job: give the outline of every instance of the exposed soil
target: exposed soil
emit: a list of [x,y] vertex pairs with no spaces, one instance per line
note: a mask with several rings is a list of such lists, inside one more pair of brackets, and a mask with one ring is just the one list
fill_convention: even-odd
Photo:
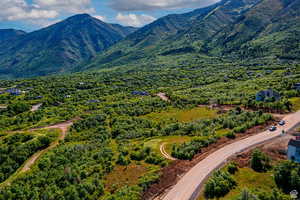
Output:
[[35,112],[35,111],[39,110],[39,108],[44,104],[41,103],[39,104],[33,105],[31,109],[31,112]]
[[164,144],[161,144],[160,149],[161,154],[167,159],[169,160],[173,160],[173,161],[178,159],[174,158],[166,152],[165,147],[166,143],[162,143]]
[[225,146],[232,143],[243,139],[261,132],[271,125],[275,124],[277,122],[281,120],[278,118],[274,121],[270,121],[264,125],[260,125],[247,130],[247,132],[242,134],[237,134],[235,139],[230,139],[226,137],[221,138],[215,143],[205,148],[201,148],[201,153],[197,154],[192,161],[177,160],[173,162],[166,167],[161,170],[162,175],[157,183],[152,185],[143,195],[143,199],[157,199],[167,191],[171,186],[175,185],[180,178],[194,166],[205,158],[212,153]]
[[168,96],[167,97],[165,93],[158,93],[157,96],[159,97],[164,101],[170,102],[170,100]]

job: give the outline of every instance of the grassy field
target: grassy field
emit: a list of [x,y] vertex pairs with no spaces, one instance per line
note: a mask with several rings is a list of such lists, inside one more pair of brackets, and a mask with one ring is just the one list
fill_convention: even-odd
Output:
[[112,172],[108,174],[105,178],[105,184],[106,190],[110,192],[114,192],[115,190],[120,188],[124,186],[129,186],[136,185],[138,182],[139,178],[145,174],[148,171],[146,166],[144,165],[131,164],[128,166],[116,166]]
[[163,142],[166,146],[165,147],[165,151],[166,149],[167,153],[171,154],[171,149],[173,144],[180,144],[191,140],[191,137],[185,136],[167,136],[165,137],[159,137],[155,138],[145,141],[144,145],[147,147],[151,147],[154,151],[160,154],[160,147]]
[[293,106],[293,110],[296,111],[300,110],[300,97],[293,97],[295,98],[291,98],[290,100]]
[[[233,176],[237,183],[237,187],[229,192],[226,196],[219,199],[220,200],[237,200],[242,191],[246,188],[250,190],[251,191],[258,190],[260,191],[271,192],[273,188],[277,188],[274,180],[272,176],[272,172],[260,173],[256,172],[249,168],[240,168],[238,172]],[[202,194],[201,197],[197,200],[205,200],[204,196]]]
[[168,111],[157,113],[153,113],[143,116],[145,118],[156,121],[172,121],[185,122],[189,122],[202,119],[211,119],[216,117],[217,115],[217,111],[204,107],[197,107],[195,108],[186,110],[172,109],[171,109]]

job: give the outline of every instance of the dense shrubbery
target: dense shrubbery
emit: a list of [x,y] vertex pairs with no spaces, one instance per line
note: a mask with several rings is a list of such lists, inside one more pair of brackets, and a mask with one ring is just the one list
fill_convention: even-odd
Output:
[[[0,190],[0,199],[42,199],[46,197],[55,199],[63,197],[66,199],[96,199],[104,193],[104,187],[101,180],[106,173],[110,172],[113,168],[112,162],[113,158],[113,151],[107,146],[110,136],[106,129],[100,127],[95,130],[90,130],[90,132],[95,132],[94,136],[89,137],[89,140],[85,138],[85,142],[80,143],[82,137],[78,137],[77,133],[73,132],[68,136],[70,140],[76,143],[66,143],[49,152],[38,161],[37,166],[30,171],[26,176],[18,178],[12,185],[4,189]],[[40,188],[45,188],[42,190],[38,189]]]
[[200,137],[194,139],[190,142],[184,143],[182,145],[176,146],[178,145],[173,145],[172,150],[172,156],[179,159],[186,160],[192,160],[194,156],[196,154],[201,152],[201,148],[206,147],[210,144],[216,142],[217,138],[213,137]]
[[[220,138],[215,133],[215,128],[224,129],[234,129],[224,136],[234,139],[235,137],[235,133],[244,133],[248,129],[259,124],[263,124],[272,118],[272,116],[268,114],[264,114],[260,112],[244,112],[238,109],[230,111],[230,113],[215,119],[209,120],[203,120],[198,122],[194,122],[181,125],[179,124],[176,126],[173,125],[173,130],[178,130],[175,132],[184,135],[201,135],[203,136],[192,140],[191,142],[187,142],[180,145],[174,145],[172,151],[172,156],[179,159],[184,159],[191,160],[196,154],[201,152],[201,148],[206,147],[210,144],[215,142]],[[210,136],[208,137],[202,137],[204,136]]]
[[300,184],[300,168],[299,164],[291,162],[292,161],[285,161],[277,166],[274,173],[275,181],[278,187],[282,189],[284,192],[288,193],[292,191],[293,190],[298,190],[299,192]]
[[29,157],[39,150],[43,149],[49,146],[53,138],[46,136],[40,136],[36,137],[32,135],[21,134],[19,133],[6,137],[2,140],[0,140],[0,182],[4,181],[18,169]]
[[234,174],[238,171],[238,167],[236,163],[232,162],[229,164],[228,163],[227,170],[230,174]]
[[[8,105],[8,109],[0,109],[0,130],[8,130],[29,129],[72,119],[76,117],[82,117],[73,126],[70,133],[62,143],[55,149],[46,154],[40,159],[29,173],[15,180],[11,186],[0,192],[0,199],[55,199],[59,198],[70,199],[100,199],[104,193],[104,176],[111,172],[115,164],[128,165],[137,163],[142,164],[151,164],[164,166],[167,162],[154,152],[143,147],[116,150],[113,145],[115,141],[119,146],[125,143],[140,142],[144,139],[156,136],[166,136],[179,135],[196,137],[191,141],[173,147],[172,156],[182,159],[190,159],[204,147],[218,139],[218,131],[229,130],[225,136],[229,138],[234,138],[236,133],[242,133],[254,126],[262,124],[271,119],[271,115],[264,114],[260,112],[244,112],[240,109],[233,110],[214,119],[180,123],[175,120],[171,122],[154,122],[141,116],[153,112],[158,112],[172,108],[190,108],[202,104],[231,104],[267,110],[288,110],[288,103],[285,98],[299,96],[299,92],[293,89],[293,85],[300,81],[299,65],[267,64],[259,66],[253,63],[219,63],[213,60],[203,60],[196,57],[189,57],[178,61],[168,61],[168,65],[163,62],[158,65],[133,67],[129,69],[125,67],[103,72],[92,72],[73,75],[39,78],[28,80],[5,81],[0,83],[2,89],[16,86],[27,93],[17,96],[0,93],[0,104]],[[143,175],[136,187],[125,187],[118,190],[106,199],[113,200],[139,199],[141,192],[151,184],[157,181],[159,173]],[[35,138],[22,143],[14,142],[7,146],[19,151],[14,157],[22,161],[37,149],[45,147],[50,141],[46,138]],[[265,102],[259,103],[254,101],[256,92],[269,88],[273,88],[280,92],[283,98],[281,102]],[[225,174],[215,179],[223,179],[227,181],[214,185],[219,187],[212,187],[218,196],[227,191],[230,181]],[[162,91],[167,93],[171,101],[166,103],[154,95]],[[0,162],[4,162],[7,156],[14,152],[1,147]],[[38,103],[43,103],[43,107],[39,111],[29,112],[29,105],[34,105]],[[147,91],[150,96],[138,96],[132,95],[132,91]],[[15,168],[19,163],[10,160],[1,166]],[[34,140],[39,144],[28,145],[24,150],[25,144]],[[293,78],[285,78],[287,72],[293,74]],[[236,169],[232,166],[229,171],[233,173]],[[266,73],[271,67],[273,74]]]
[[271,166],[270,162],[270,158],[262,152],[260,150],[256,149],[252,154],[251,161],[251,168],[256,171],[259,172],[263,172],[268,170]]
[[229,174],[225,172],[217,171],[212,176],[208,181],[205,186],[204,194],[206,198],[219,198],[224,196],[232,189],[236,186],[236,183],[233,178]]
[[29,104],[22,102],[16,102],[18,103],[9,104],[7,108],[7,111],[13,115],[19,114],[30,110],[30,108],[31,108]]

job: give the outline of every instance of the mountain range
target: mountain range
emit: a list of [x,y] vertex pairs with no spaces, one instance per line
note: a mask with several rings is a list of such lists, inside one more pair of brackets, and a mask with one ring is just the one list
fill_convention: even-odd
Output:
[[[34,32],[21,34],[17,31],[12,30],[10,34],[5,34],[5,30],[0,32],[0,37],[3,33],[3,38],[7,38],[6,40],[2,40],[0,44],[0,76],[13,77],[19,77],[40,76],[71,71],[73,67],[80,63],[90,59],[100,52],[106,49],[136,30],[136,28],[130,27],[125,27],[115,24],[108,24],[101,21],[86,14],[79,14],[71,17],[61,22]],[[9,35],[14,36],[17,36],[10,40],[8,38]]]
[[66,72],[71,72],[123,65],[133,63],[138,63],[140,59],[188,54],[201,55],[211,57],[217,57],[237,60],[245,60],[261,58],[291,60],[300,60],[300,0],[224,0],[208,7],[197,9],[189,13],[168,15],[157,20],[139,29],[104,23],[88,15],[77,15],[52,26],[27,34],[23,33],[15,35],[13,40],[6,39],[0,43],[0,77],[10,76],[15,77],[21,77],[45,75]]
[[0,29],[0,42],[2,42],[6,40],[10,40],[14,38],[19,36],[24,35],[27,33],[21,30],[9,29]]
[[224,0],[216,4],[205,8],[198,9],[192,12],[180,15],[170,15],[162,18],[140,29],[112,47],[107,51],[98,55],[90,65],[85,67],[90,68],[108,66],[122,65],[127,63],[134,62],[138,59],[161,56],[168,56],[191,53],[215,57],[223,57],[242,60],[270,57],[273,59],[300,59],[300,0]]

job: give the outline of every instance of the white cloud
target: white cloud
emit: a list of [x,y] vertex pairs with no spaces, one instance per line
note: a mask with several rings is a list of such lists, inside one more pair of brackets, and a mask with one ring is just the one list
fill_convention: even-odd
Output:
[[33,1],[35,5],[42,9],[54,10],[59,12],[78,13],[92,13],[96,11],[91,7],[91,0],[35,0]]
[[56,18],[59,14],[57,11],[38,8],[37,7],[36,5],[28,5],[25,0],[1,0],[0,3],[1,12],[0,13],[0,20],[3,21],[27,20],[40,19]]
[[105,16],[96,15],[92,16],[104,22],[108,20],[107,19]]
[[140,27],[146,24],[153,22],[153,21],[157,19],[153,17],[152,16],[143,14],[141,15],[131,14],[127,14],[129,15],[119,13],[116,17],[116,19],[119,23],[123,25],[128,26]]
[[111,0],[110,5],[113,9],[120,11],[141,11],[154,10],[171,9],[175,9],[191,7],[202,7],[210,5],[219,1],[220,0],[125,0],[127,1],[121,0]]
[[36,25],[43,26],[49,25],[57,22],[57,18],[62,14],[89,13],[94,13],[95,11],[91,6],[91,0],[33,0],[30,5],[26,0],[0,0],[0,6],[1,10],[0,15],[0,21],[13,21],[22,20]]

